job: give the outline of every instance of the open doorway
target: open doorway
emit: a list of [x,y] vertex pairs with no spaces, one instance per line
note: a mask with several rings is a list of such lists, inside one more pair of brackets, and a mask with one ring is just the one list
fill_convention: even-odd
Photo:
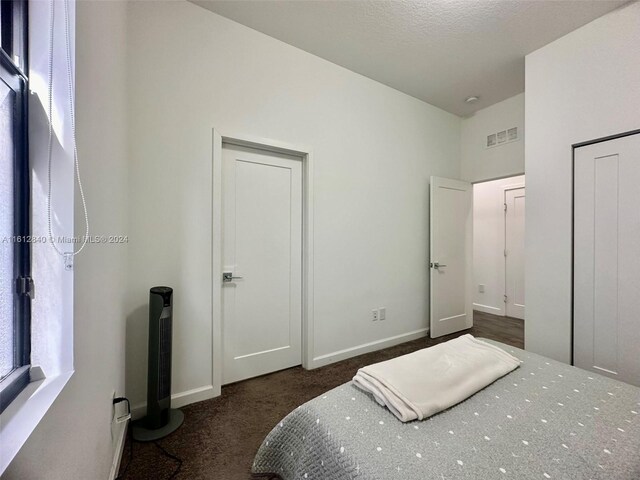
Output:
[[497,321],[501,320],[520,328],[525,316],[524,273],[525,192],[525,175],[473,184],[473,276],[472,293],[474,317],[493,317]]

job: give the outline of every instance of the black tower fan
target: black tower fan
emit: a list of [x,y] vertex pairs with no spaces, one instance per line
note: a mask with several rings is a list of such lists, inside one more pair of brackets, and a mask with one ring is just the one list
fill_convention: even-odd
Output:
[[170,408],[171,404],[171,364],[172,342],[172,298],[173,290],[169,287],[158,286],[150,289],[149,313],[148,373],[147,402],[147,416],[133,424],[133,438],[138,441],[152,441],[164,437],[177,429],[183,423],[184,415],[180,410]]

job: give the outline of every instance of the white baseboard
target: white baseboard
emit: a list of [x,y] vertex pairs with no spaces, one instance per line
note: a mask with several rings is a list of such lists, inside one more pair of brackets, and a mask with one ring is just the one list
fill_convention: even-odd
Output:
[[[190,390],[173,394],[171,398],[171,408],[179,408],[194,403],[216,397],[219,395],[211,384],[201,387]],[[146,413],[146,402],[132,407],[132,419],[135,420],[144,417]]]
[[112,429],[115,441],[114,454],[111,470],[109,476],[109,480],[115,480],[119,471],[125,444],[126,434],[129,427],[129,421],[119,423],[114,423]]
[[476,310],[485,313],[504,316],[505,314],[502,308],[495,307],[481,304],[475,303],[473,305],[474,310]]
[[383,339],[342,350],[319,356],[313,359],[310,369],[318,368],[332,363],[375,351],[397,345],[409,341],[424,337],[428,334],[429,328],[425,328],[414,331]]
[[[414,331],[383,339],[323,355],[314,358],[309,369],[313,369],[343,360],[400,344],[406,342],[427,336],[429,330],[427,327]],[[211,384],[201,387],[186,391],[173,394],[171,405],[174,408],[179,408],[186,405],[213,398],[220,395],[220,391],[215,389]],[[131,407],[132,420],[136,420],[142,418],[146,413],[146,402]]]

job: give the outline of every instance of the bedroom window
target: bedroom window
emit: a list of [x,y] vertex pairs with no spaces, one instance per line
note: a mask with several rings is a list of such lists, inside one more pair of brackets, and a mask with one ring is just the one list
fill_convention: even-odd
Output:
[[33,286],[30,274],[30,211],[29,207],[30,185],[27,134],[27,105],[28,79],[26,75],[27,2],[23,0],[3,0],[0,4],[0,204],[0,414],[29,382],[30,344],[30,301],[33,294]]

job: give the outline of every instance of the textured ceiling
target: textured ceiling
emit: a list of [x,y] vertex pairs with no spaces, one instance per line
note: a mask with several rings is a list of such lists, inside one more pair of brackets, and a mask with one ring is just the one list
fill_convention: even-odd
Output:
[[[627,1],[557,0],[350,0],[190,0],[198,5],[273,37],[458,115],[464,116],[524,91],[524,56],[621,5]],[[465,105],[464,98],[475,94],[481,99],[473,105]]]

